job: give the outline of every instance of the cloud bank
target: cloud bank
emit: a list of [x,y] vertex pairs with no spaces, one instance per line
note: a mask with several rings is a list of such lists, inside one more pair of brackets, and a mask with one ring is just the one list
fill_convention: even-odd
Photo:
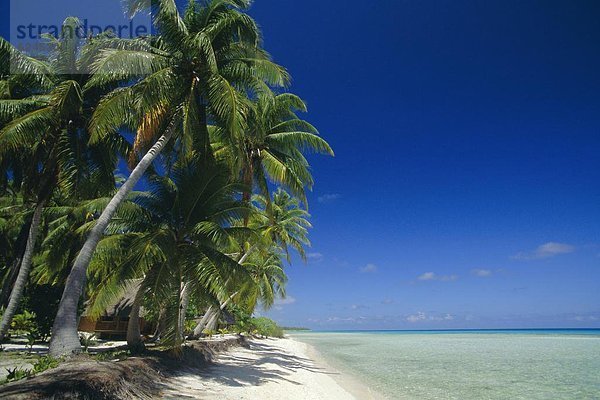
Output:
[[559,255],[571,253],[575,251],[575,247],[571,245],[563,243],[553,242],[548,242],[537,247],[535,250],[527,252],[520,252],[511,258],[518,260],[534,260],[551,258]]

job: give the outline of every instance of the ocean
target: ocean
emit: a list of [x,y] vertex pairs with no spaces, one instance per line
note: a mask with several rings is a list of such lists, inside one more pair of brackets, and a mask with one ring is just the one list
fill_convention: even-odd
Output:
[[354,377],[389,399],[428,400],[438,399],[475,400],[531,400],[600,399],[600,330],[485,330],[481,331],[385,331],[351,332],[311,332],[290,334],[294,339],[310,344],[335,368]]

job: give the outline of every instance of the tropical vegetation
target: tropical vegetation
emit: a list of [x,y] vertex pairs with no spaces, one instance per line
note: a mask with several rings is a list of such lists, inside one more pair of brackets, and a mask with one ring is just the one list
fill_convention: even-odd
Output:
[[[0,277],[2,318],[0,339],[28,331],[36,341],[50,339],[50,354],[55,358],[83,351],[77,325],[82,312],[99,318],[108,305],[134,290],[127,335],[130,351],[144,351],[139,321],[141,312],[158,327],[152,340],[177,351],[187,339],[227,331],[281,337],[282,331],[273,321],[252,315],[286,296],[287,268],[295,251],[303,260],[310,227],[306,192],[313,184],[307,153],[334,154],[315,127],[297,115],[307,111],[304,101],[288,91],[291,76],[263,49],[261,31],[247,12],[250,0],[192,0],[180,11],[174,0],[151,1],[156,29],[151,37],[124,40],[108,33],[80,40],[68,35],[48,39],[52,50],[42,58],[23,54],[0,37]],[[128,13],[147,12],[143,1],[125,1]],[[73,16],[64,21],[64,32],[72,31],[81,23]],[[226,316],[235,322],[221,329]]]

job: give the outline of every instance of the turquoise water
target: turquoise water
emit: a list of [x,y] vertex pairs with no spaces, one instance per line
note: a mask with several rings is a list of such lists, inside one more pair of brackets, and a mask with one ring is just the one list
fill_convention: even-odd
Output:
[[439,331],[297,333],[291,337],[312,345],[335,367],[358,378],[370,387],[390,399],[397,399],[518,400],[600,399],[600,330],[521,330],[513,331]]

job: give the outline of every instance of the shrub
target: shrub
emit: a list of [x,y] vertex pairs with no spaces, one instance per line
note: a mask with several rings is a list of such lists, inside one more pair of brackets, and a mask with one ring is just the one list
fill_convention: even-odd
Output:
[[122,361],[126,359],[130,356],[130,354],[128,350],[112,350],[108,351],[100,352],[93,357],[98,361],[108,361],[117,360]]
[[261,336],[268,337],[282,338],[284,335],[283,329],[277,325],[275,321],[265,317],[261,317],[252,319],[252,324],[254,327],[257,334]]
[[91,334],[81,333],[79,337],[80,343],[84,349],[84,352],[87,352],[89,347],[94,345],[97,343],[96,338],[96,334]]
[[6,368],[6,369],[8,373],[5,380],[7,382],[12,382],[20,380],[31,376],[31,371],[18,367],[16,367],[12,369]]
[[195,320],[191,319],[187,319],[185,322],[184,327],[184,332],[185,336],[191,335],[193,332],[197,324]]
[[11,325],[11,329],[15,332],[13,333],[21,334],[34,331],[37,332],[37,327],[35,321],[35,313],[26,310],[20,314],[16,314],[13,318]]
[[212,330],[207,330],[209,329],[205,330],[202,332],[210,338],[212,338],[212,336],[216,334],[216,331]]
[[34,315],[34,319],[40,339],[46,340],[50,334],[55,315],[56,315],[64,287],[60,285],[44,285],[30,284],[27,287],[23,302],[23,308],[31,311]]
[[33,373],[39,373],[49,369],[55,368],[60,364],[60,360],[55,358],[51,356],[44,356],[39,358],[37,362],[33,365]]

